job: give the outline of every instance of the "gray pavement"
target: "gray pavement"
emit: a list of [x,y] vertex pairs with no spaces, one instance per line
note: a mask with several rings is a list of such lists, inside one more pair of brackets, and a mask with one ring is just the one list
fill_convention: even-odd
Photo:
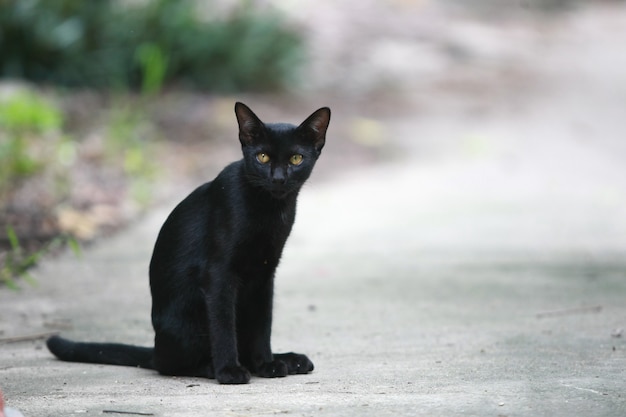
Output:
[[[56,362],[40,341],[0,345],[0,382],[11,406],[21,409],[26,416],[98,415],[108,410],[182,416],[213,415],[325,415],[626,416],[626,345],[620,329],[626,327],[626,293],[624,179],[607,166],[607,176],[594,176],[582,189],[575,172],[536,166],[536,156],[526,161],[520,151],[515,172],[506,173],[495,155],[434,157],[432,161],[409,160],[363,169],[309,185],[303,192],[296,226],[277,276],[274,348],[278,351],[293,350],[308,353],[317,366],[314,374],[271,380],[255,378],[248,386],[219,386],[213,381],[190,378],[167,378],[142,369]],[[149,345],[151,341],[147,265],[155,235],[168,210],[164,208],[117,236],[87,249],[81,261],[69,255],[45,263],[36,273],[39,285],[16,294],[0,291],[1,326],[6,335],[29,334],[59,329],[68,337],[87,340],[109,340]],[[574,151],[563,146],[574,167],[579,167]],[[560,181],[575,181],[576,187],[566,188]]]
[[[461,99],[444,92],[425,107],[421,93],[405,99],[402,113],[376,118],[368,111],[368,131],[381,133],[369,143],[395,149],[388,161],[319,175],[302,192],[296,225],[277,275],[273,346],[276,351],[294,350],[308,354],[317,368],[312,374],[271,380],[255,378],[246,386],[221,386],[210,380],[165,377],[141,369],[58,362],[47,352],[41,340],[0,345],[0,383],[9,405],[29,416],[99,415],[108,410],[168,416],[262,416],[269,415],[326,416],[626,416],[626,175],[624,136],[626,129],[623,62],[568,72],[564,77],[551,77],[554,68],[571,68],[572,48],[580,56],[600,54],[597,49],[568,38],[558,54],[551,54],[534,69],[544,77],[517,90],[464,95]],[[46,262],[35,272],[39,285],[16,294],[0,289],[0,329],[5,337],[58,330],[74,339],[151,344],[147,268],[153,241],[172,204],[153,212],[122,233],[86,249],[80,261],[69,254]],[[333,134],[350,131],[352,113],[335,111],[325,153],[333,153]],[[341,109],[341,102],[330,102],[331,107]]]

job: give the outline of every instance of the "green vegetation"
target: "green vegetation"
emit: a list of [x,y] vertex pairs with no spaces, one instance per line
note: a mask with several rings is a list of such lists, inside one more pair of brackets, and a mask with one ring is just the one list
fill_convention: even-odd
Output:
[[63,120],[60,110],[39,96],[29,93],[23,92],[13,95],[8,99],[0,101],[0,203],[3,201],[9,191],[18,184],[20,180],[40,172],[45,165],[45,160],[49,157],[49,153],[45,151],[48,146],[39,146],[39,150],[34,148],[42,142],[59,142],[59,136],[54,134],[59,131]]
[[[55,236],[33,249],[28,249],[21,244],[21,240],[13,226],[6,223],[5,207],[11,199],[11,195],[23,185],[29,178],[40,175],[56,176],[59,169],[57,162],[67,161],[68,153],[71,149],[70,140],[61,133],[63,122],[63,112],[54,104],[41,96],[27,90],[20,90],[0,100],[0,226],[6,229],[6,235],[1,237],[0,241],[5,243],[0,249],[0,282],[12,288],[18,288],[14,278],[19,277],[31,283],[35,282],[27,271],[45,254],[64,244],[68,244],[77,251],[79,246],[73,238],[61,235]],[[59,186],[62,182],[59,177],[57,183]]]
[[144,2],[131,2],[116,0],[5,0],[0,2],[0,77],[13,77],[73,87],[118,88],[140,89],[145,93],[158,92],[162,86],[171,85],[214,91],[261,90],[280,88],[293,81],[302,57],[302,43],[298,33],[285,27],[280,17],[273,13],[258,11],[246,0],[227,16],[217,15],[211,2],[188,0],[155,0]]
[[456,4],[466,10],[480,15],[496,17],[504,15],[512,15],[529,12],[550,15],[569,11],[584,4],[583,0],[527,0],[517,1],[487,0],[446,0],[450,3]]
[[[110,165],[119,166],[123,173],[129,181],[130,194],[137,204],[143,207],[150,203],[152,196],[152,183],[158,176],[159,170],[155,162],[155,144],[159,137],[154,127],[142,110],[142,105],[130,103],[120,99],[112,107],[107,119],[104,149],[105,162]],[[152,86],[144,89],[147,95],[155,91]]]
[[10,243],[10,249],[0,253],[0,282],[12,289],[16,290],[20,288],[14,278],[20,277],[30,284],[35,285],[36,281],[28,271],[31,267],[37,264],[40,258],[50,252],[63,245],[68,245],[72,250],[76,256],[81,256],[81,251],[80,246],[77,240],[70,236],[61,235],[54,238],[39,249],[35,251],[28,251],[23,248],[17,235],[12,227],[8,226],[6,232],[7,239]]
[[[130,197],[139,209],[152,202],[155,181],[162,168],[157,161],[162,142],[155,124],[149,113],[157,95],[169,87],[218,92],[280,89],[294,82],[303,57],[302,39],[296,31],[287,27],[281,17],[246,0],[241,0],[230,12],[220,11],[215,3],[196,0],[0,0],[0,79],[22,79],[38,84],[62,86],[46,92],[10,82],[0,86],[0,283],[15,287],[15,277],[32,281],[28,271],[42,256],[60,246],[77,247],[73,235],[82,239],[93,238],[107,217],[105,211]],[[66,88],[104,90],[100,97],[108,104],[66,114],[64,109],[75,109],[81,105],[67,102],[68,98],[81,95]],[[87,122],[87,127],[80,131],[80,122]]]
[[[76,139],[65,131],[65,114],[61,106],[53,100],[54,94],[45,95],[34,90],[22,87],[10,87],[0,98],[0,283],[16,288],[15,278],[20,277],[32,282],[28,271],[42,256],[62,246],[77,248],[77,242],[71,234],[76,226],[66,229],[58,217],[63,210],[78,213],[84,208],[72,208],[72,192],[75,180],[82,181],[83,169],[76,164],[85,141]],[[155,77],[137,104],[131,97],[121,95],[114,99],[110,109],[93,113],[93,127],[98,133],[98,145],[91,152],[92,164],[104,167],[125,181],[119,192],[130,196],[140,208],[152,201],[154,182],[159,172],[155,155],[158,138],[152,122],[143,111],[147,97],[156,91]],[[90,222],[87,226],[91,229],[96,227],[87,215],[86,219],[74,221]]]

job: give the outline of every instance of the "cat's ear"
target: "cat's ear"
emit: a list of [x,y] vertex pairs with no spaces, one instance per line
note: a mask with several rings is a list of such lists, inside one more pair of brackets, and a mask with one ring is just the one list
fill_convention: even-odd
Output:
[[254,113],[250,108],[241,102],[237,102],[235,105],[235,112],[239,127],[239,137],[240,141],[243,146],[251,145],[254,141],[264,129],[264,124]]
[[321,151],[325,143],[326,132],[330,121],[331,112],[329,107],[324,107],[317,110],[306,119],[299,127],[299,129],[304,129],[310,132],[313,136],[314,146],[318,153]]

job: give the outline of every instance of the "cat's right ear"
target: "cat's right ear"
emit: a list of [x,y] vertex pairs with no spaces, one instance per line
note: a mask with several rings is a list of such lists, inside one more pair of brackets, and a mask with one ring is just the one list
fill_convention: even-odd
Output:
[[329,107],[324,107],[319,109],[309,116],[299,127],[299,129],[305,129],[313,134],[313,144],[319,155],[325,143],[326,132],[329,125],[331,112]]
[[235,112],[239,127],[239,138],[242,146],[246,146],[251,145],[263,130],[264,126],[263,122],[255,115],[250,108],[241,102],[237,102],[235,105]]

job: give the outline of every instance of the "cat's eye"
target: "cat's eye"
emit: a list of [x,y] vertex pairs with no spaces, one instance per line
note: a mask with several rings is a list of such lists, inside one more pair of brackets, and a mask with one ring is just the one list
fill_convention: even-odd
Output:
[[261,152],[256,155],[257,160],[262,164],[265,164],[269,162],[270,160],[270,158],[268,154],[264,153]]
[[291,156],[290,161],[291,164],[296,166],[301,164],[303,160],[303,155],[299,154],[295,154]]

